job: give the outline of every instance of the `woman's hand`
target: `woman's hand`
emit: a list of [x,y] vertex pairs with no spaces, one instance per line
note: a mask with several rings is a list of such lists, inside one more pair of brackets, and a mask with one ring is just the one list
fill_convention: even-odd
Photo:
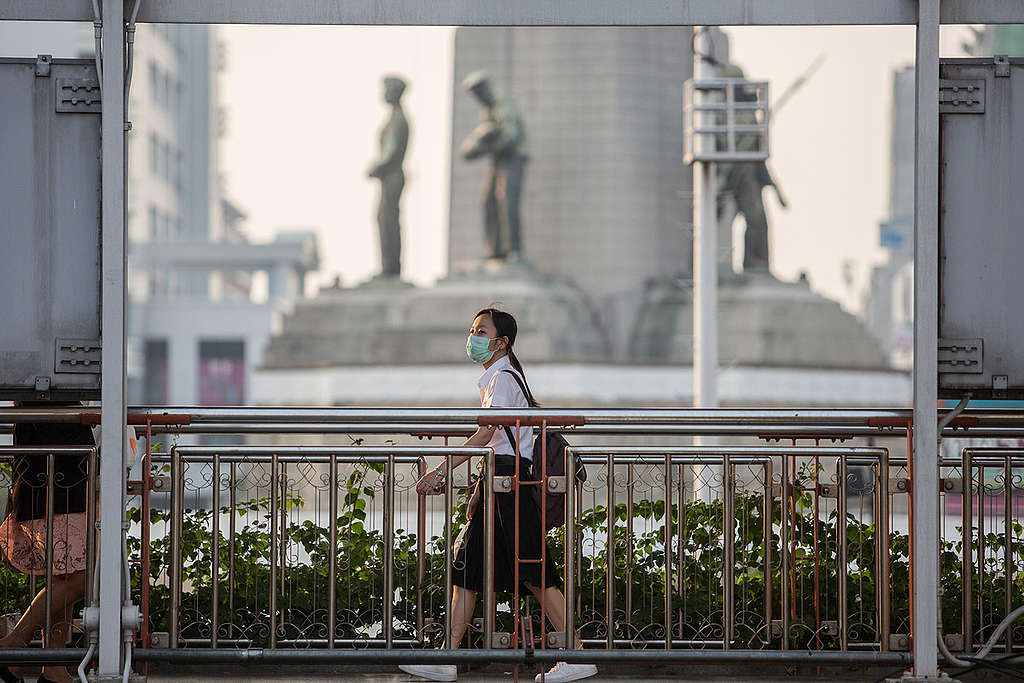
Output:
[[436,468],[425,473],[416,483],[416,490],[419,495],[437,495],[441,493],[444,482],[444,476]]

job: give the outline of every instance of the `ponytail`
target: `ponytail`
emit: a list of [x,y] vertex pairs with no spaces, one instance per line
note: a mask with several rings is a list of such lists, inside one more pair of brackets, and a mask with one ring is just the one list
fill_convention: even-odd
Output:
[[534,397],[527,381],[524,369],[510,345],[507,352],[510,363],[514,369],[518,371],[522,378],[525,390],[525,397],[530,407],[541,407]]

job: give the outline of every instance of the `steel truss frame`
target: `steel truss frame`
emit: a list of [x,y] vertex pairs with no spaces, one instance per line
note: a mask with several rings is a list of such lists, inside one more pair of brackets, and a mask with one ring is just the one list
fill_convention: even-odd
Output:
[[[165,0],[141,4],[139,22],[282,24],[417,25],[525,25],[912,25],[916,27],[915,299],[914,436],[913,474],[919,491],[936,491],[938,473],[935,407],[937,399],[938,103],[939,29],[940,23],[1024,23],[1024,8],[1018,0],[678,0],[671,2],[604,0],[380,0],[207,0]],[[115,0],[102,2],[103,41],[102,108],[102,306],[103,352],[102,399],[105,406],[101,450],[106,453],[124,453],[125,391],[125,99],[125,5]],[[125,491],[123,462],[111,458],[101,460],[100,491],[101,531],[99,677],[114,678],[121,667],[121,586],[120,549]],[[913,579],[914,665],[914,677],[933,680],[938,674],[934,634],[937,622],[937,494],[914,496]],[[89,0],[0,0],[0,20],[94,21],[93,3]]]

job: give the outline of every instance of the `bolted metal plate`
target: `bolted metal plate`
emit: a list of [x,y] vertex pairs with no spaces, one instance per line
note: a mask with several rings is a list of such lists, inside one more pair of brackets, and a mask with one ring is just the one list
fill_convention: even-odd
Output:
[[818,495],[823,498],[838,498],[839,492],[838,484],[820,483],[817,488]]
[[898,652],[909,651],[911,642],[909,634],[889,634],[889,650]]
[[568,640],[565,632],[548,632],[546,635],[546,641],[547,647],[557,649],[566,649]]
[[97,339],[74,339],[58,338],[55,342],[55,360],[54,371],[62,373],[79,373],[100,374],[101,370],[102,341]]
[[59,113],[101,113],[101,106],[100,88],[98,81],[90,79],[76,79],[62,78],[55,81],[56,92],[55,97],[55,111]]
[[567,486],[567,478],[564,476],[549,476],[547,479],[547,489],[549,493],[553,493],[560,494],[565,493]]
[[985,110],[985,79],[942,79],[939,83],[939,114],[954,114],[958,113],[971,114],[983,114]]
[[938,373],[979,374],[983,372],[983,339],[940,339],[938,346]]
[[839,636],[839,625],[838,621],[823,621],[821,624],[821,634],[827,636]]
[[940,479],[940,491],[946,493],[963,493],[963,479],[950,477],[951,478],[944,478]]
[[494,477],[494,488],[495,492],[508,493],[513,491],[513,478],[509,476]]
[[908,493],[910,490],[910,480],[907,478],[890,478],[888,483],[889,493]]
[[511,647],[511,634],[507,632],[494,632],[492,635],[491,649],[507,649]]

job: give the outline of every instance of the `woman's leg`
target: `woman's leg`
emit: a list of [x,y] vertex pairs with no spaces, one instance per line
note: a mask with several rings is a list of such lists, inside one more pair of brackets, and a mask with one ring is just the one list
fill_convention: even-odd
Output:
[[455,649],[461,647],[462,642],[475,608],[476,598],[476,592],[459,586],[453,586],[453,592],[451,610],[451,630],[450,639],[446,639],[446,646]]
[[[565,598],[560,589],[556,587],[547,587],[543,592],[537,587],[527,583],[527,587],[536,598],[544,604],[546,616],[556,632],[565,632],[566,628],[565,613]],[[575,648],[582,648],[578,634],[574,634]]]
[[[0,640],[0,648],[22,648],[27,646],[33,635],[44,626],[46,617],[46,597],[48,590],[51,596],[51,641],[43,644],[47,647],[60,646],[66,643],[74,604],[85,595],[85,572],[78,572],[73,574],[53,577],[51,586],[40,590],[10,633]],[[62,665],[44,667],[44,674],[48,678],[62,683],[71,679]]]
[[[44,642],[44,647],[51,648],[61,648],[66,647],[69,641],[74,605],[85,596],[86,584],[85,572],[78,572],[65,577],[60,595],[55,590],[51,614],[51,632],[49,640]],[[48,679],[57,683],[69,683],[74,679],[63,665],[49,665],[43,667],[43,675]]]

